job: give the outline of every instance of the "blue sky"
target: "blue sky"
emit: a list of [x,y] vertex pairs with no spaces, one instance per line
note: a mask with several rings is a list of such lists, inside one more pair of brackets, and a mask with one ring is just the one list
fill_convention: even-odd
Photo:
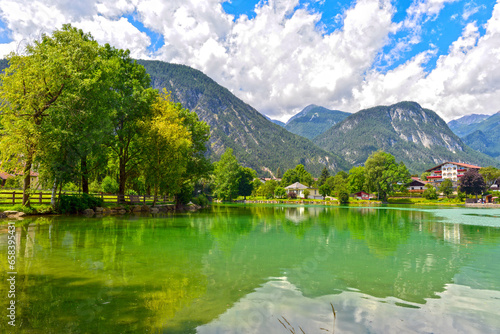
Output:
[[54,0],[0,0],[0,53],[4,56],[44,33],[48,33],[68,22],[91,33],[99,42],[129,49],[135,58],[154,59],[184,64],[201,70],[261,112],[272,118],[286,120],[311,103],[351,112],[376,105],[393,103],[403,100],[413,100],[435,111],[447,120],[473,113],[492,114],[500,109],[496,102],[500,97],[500,4],[491,0],[358,0],[354,1],[338,0],[125,0],[118,1],[92,0],[75,2]]

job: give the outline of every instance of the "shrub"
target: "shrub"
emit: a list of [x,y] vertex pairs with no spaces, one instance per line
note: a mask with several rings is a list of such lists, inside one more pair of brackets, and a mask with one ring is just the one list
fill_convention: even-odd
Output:
[[426,188],[424,191],[423,196],[428,200],[436,200],[438,197],[435,187],[431,185],[427,184],[425,187]]
[[63,191],[66,191],[75,192],[79,190],[78,186],[77,186],[72,182],[68,182],[70,183],[66,183],[63,187]]
[[275,188],[274,194],[276,198],[280,198],[281,199],[286,197],[287,195],[286,190],[282,187],[279,186]]
[[126,195],[138,195],[138,194],[135,190],[131,189],[129,189],[126,191]]
[[80,213],[89,208],[94,209],[99,206],[103,206],[103,200],[94,196],[83,193],[84,194],[72,195],[61,195],[58,206],[57,211],[64,214],[69,213]]
[[291,199],[297,199],[297,194],[294,192],[289,192],[287,195],[288,198]]
[[28,206],[24,206],[20,204],[16,205],[15,205],[10,209],[14,211],[22,212],[28,215],[36,214],[37,212],[37,210],[33,208]]
[[305,199],[307,199],[310,194],[310,191],[307,189],[305,189],[303,193]]
[[338,201],[339,199],[340,203],[348,203],[349,201],[349,194],[346,192],[339,192],[338,197]]
[[8,178],[5,182],[4,188],[9,189],[17,189],[21,188],[21,185],[22,183],[19,177],[15,177],[11,178]]
[[101,184],[101,186],[102,192],[106,193],[113,194],[117,193],[119,189],[119,185],[117,181],[113,178],[109,176],[106,176],[103,180]]
[[89,191],[92,193],[97,193],[101,192],[101,186],[97,180],[93,180],[89,185]]

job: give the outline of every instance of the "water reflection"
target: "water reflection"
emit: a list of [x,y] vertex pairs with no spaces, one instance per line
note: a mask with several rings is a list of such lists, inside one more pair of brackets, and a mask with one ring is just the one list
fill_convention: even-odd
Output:
[[[173,215],[90,218],[58,217],[25,220],[17,225],[18,323],[25,332],[97,332],[101,333],[132,332],[204,333],[221,332],[274,332],[284,329],[276,319],[283,316],[313,333],[331,323],[330,301],[339,312],[338,330],[380,332],[404,330],[425,331],[424,322],[411,319],[425,319],[433,324],[430,331],[440,332],[439,315],[450,321],[459,317],[465,331],[470,316],[477,315],[487,319],[483,329],[500,327],[498,321],[490,320],[491,310],[499,308],[500,266],[494,259],[499,259],[500,231],[498,227],[476,226],[437,221],[435,212],[427,210],[401,210],[373,208],[250,206],[217,206],[200,213]],[[6,234],[0,234],[0,249],[5,255],[7,244]],[[471,305],[482,304],[469,310],[460,298],[465,295]],[[389,316],[399,316],[405,323],[394,323]],[[6,264],[2,263],[2,275],[7,272]],[[0,294],[6,295],[6,288],[2,284]],[[0,330],[7,330],[6,323],[1,323]],[[485,299],[484,290],[494,297]],[[0,307],[6,307],[6,299],[2,299]]]

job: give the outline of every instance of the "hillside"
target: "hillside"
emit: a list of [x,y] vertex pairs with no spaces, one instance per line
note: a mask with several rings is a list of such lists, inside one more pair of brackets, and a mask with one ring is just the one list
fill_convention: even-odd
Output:
[[453,120],[447,123],[448,127],[458,136],[462,138],[475,131],[475,126],[480,123],[489,117],[491,115],[477,114],[470,114],[472,115],[467,115],[455,120]]
[[478,123],[472,124],[471,125],[468,130],[474,130],[462,138],[463,141],[472,148],[497,159],[500,160],[500,112],[497,113],[489,117]]
[[356,165],[362,164],[372,152],[381,149],[395,156],[397,161],[403,161],[412,173],[419,173],[426,169],[445,161],[454,161],[475,164],[484,166],[493,165],[498,165],[497,161],[468,147],[451,131],[443,120],[434,112],[423,108],[415,102],[401,102],[391,106],[380,106],[360,111],[348,117],[342,122],[334,126],[313,140],[318,146],[341,155],[351,164]]
[[201,119],[209,124],[211,128],[211,135],[209,151],[212,160],[218,160],[221,154],[228,148],[232,148],[236,157],[243,165],[253,168],[261,175],[268,175],[269,170],[274,174],[279,166],[284,171],[299,164],[304,164],[307,170],[317,176],[325,165],[332,171],[349,168],[344,160],[315,146],[311,141],[289,132],[268,120],[256,110],[239,99],[228,90],[217,83],[201,72],[186,66],[173,64],[157,61],[147,61],[141,60],[137,61],[144,66],[151,77],[153,88],[165,88],[172,93],[172,97],[175,102],[179,102],[185,107],[197,113]]
[[332,110],[319,106],[313,105],[309,105],[300,112],[289,119],[284,128],[291,132],[312,140],[312,139],[321,134],[337,123],[341,122],[351,114],[336,110]]

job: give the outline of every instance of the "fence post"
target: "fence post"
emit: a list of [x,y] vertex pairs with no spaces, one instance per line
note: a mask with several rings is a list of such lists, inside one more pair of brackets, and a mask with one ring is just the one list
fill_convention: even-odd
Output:
[[144,194],[143,197],[143,203],[145,206],[146,200],[146,194]]
[[39,204],[42,204],[42,192],[40,192],[39,195]]
[[15,196],[16,192],[14,191],[13,190],[12,197],[12,204],[15,205]]

